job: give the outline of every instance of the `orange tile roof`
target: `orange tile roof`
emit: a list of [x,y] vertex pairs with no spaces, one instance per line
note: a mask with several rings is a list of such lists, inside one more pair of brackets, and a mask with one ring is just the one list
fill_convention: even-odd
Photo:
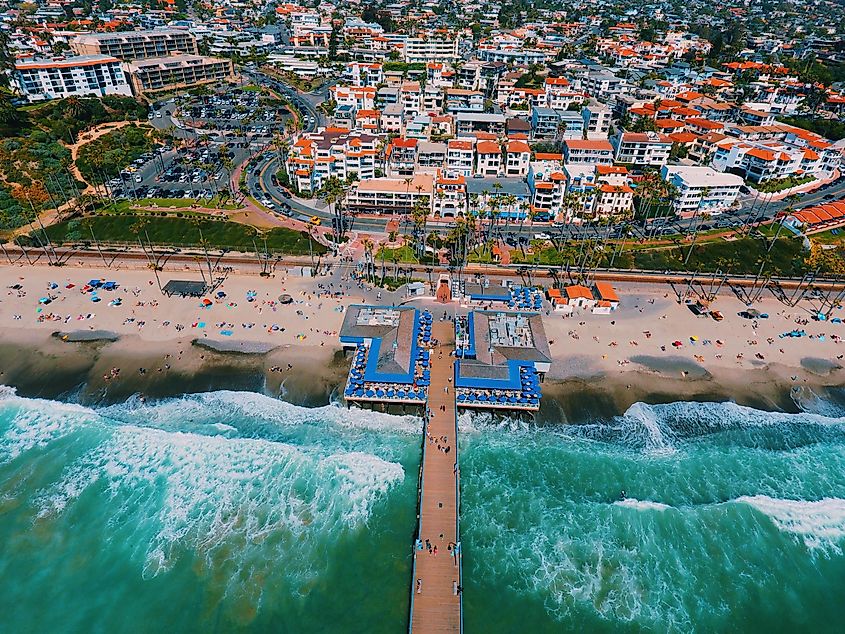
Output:
[[501,154],[501,149],[498,143],[494,141],[482,141],[477,144],[476,149],[478,154]]
[[611,302],[618,302],[619,299],[612,285],[608,283],[604,282],[596,282],[595,286],[600,298]]
[[590,289],[582,285],[571,285],[565,287],[565,293],[570,300],[575,299],[594,299]]

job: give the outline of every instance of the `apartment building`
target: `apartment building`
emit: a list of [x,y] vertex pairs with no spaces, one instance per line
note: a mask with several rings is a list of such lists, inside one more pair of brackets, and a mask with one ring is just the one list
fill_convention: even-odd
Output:
[[475,166],[475,148],[474,141],[470,140],[450,140],[447,145],[446,168],[451,172],[462,175],[465,177],[470,177],[474,174]]
[[106,55],[115,57],[125,62],[142,59],[158,58],[177,53],[197,55],[199,52],[196,38],[189,31],[176,29],[163,29],[161,30],[150,30],[83,34],[71,40],[70,47],[77,55]]
[[354,61],[347,64],[341,79],[346,83],[356,87],[369,86],[376,86],[384,81],[383,65],[379,63],[365,63]]
[[399,97],[400,103],[405,117],[413,117],[420,113],[422,100],[422,89],[419,82],[404,82],[401,87]]
[[531,111],[531,119],[532,135],[534,139],[578,139],[583,138],[584,122],[580,112],[565,110],[555,110],[550,108],[534,107]]
[[617,218],[630,216],[633,210],[633,199],[634,191],[630,185],[628,171],[624,166],[602,165],[595,165],[595,173],[596,193],[592,210],[594,218]]
[[331,95],[338,107],[345,106],[351,106],[355,111],[362,110],[371,110],[375,108],[376,88],[369,86],[351,86],[335,85],[330,88]]
[[445,104],[446,108],[449,112],[472,111],[481,112],[484,108],[484,95],[479,91],[456,88],[447,88],[445,91]]
[[587,139],[607,139],[612,119],[612,113],[610,108],[603,104],[592,102],[583,108],[581,112],[583,121],[583,125]]
[[386,151],[386,157],[388,172],[391,176],[410,176],[414,174],[417,161],[417,152],[419,140],[415,138],[403,138],[399,137],[392,140]]
[[475,174],[484,177],[494,177],[499,175],[502,171],[502,151],[497,141],[486,140],[477,142],[476,148],[477,164]]
[[401,134],[402,130],[403,117],[402,106],[398,104],[394,103],[384,107],[381,113],[381,118],[380,122],[382,131],[388,133],[397,134]]
[[366,181],[375,177],[376,171],[382,167],[378,151],[380,141],[379,137],[362,133],[331,128],[322,132],[305,135],[296,141],[291,148],[286,162],[285,167],[291,181],[299,191],[312,192],[321,188],[326,181],[333,177],[343,180],[349,179]]
[[614,149],[608,140],[598,140],[566,139],[563,144],[563,155],[566,163],[585,163],[607,165],[612,165],[614,161]]
[[129,82],[121,67],[121,62],[114,57],[103,55],[85,55],[66,58],[48,59],[36,59],[15,64],[13,78],[22,95],[31,101],[62,98],[73,96],[99,96],[114,95],[131,96],[132,92]]
[[588,94],[601,102],[610,102],[618,95],[622,94],[625,83],[622,79],[606,71],[593,71],[588,74],[585,84],[585,88]]
[[417,173],[409,183],[405,179],[387,178],[374,178],[360,181],[350,189],[347,195],[347,207],[350,211],[359,213],[396,215],[401,214],[410,214],[418,203],[422,204],[427,211],[431,214],[432,206],[434,176],[431,174]]
[[450,172],[446,170],[438,170],[434,182],[434,192],[432,210],[434,216],[444,218],[454,218],[467,212],[467,184],[466,179],[463,175]]
[[460,112],[455,115],[456,136],[468,136],[478,132],[485,132],[494,134],[498,136],[503,136],[505,131],[505,125],[506,119],[505,115],[496,113],[470,112]]
[[531,152],[529,145],[525,141],[519,140],[509,140],[505,148],[506,152],[505,154],[504,173],[505,177],[523,177],[527,175],[530,166]]
[[405,40],[403,52],[405,62],[410,63],[445,62],[451,63],[458,59],[458,40],[445,38],[431,37],[427,38],[417,37],[410,37]]
[[209,82],[230,80],[234,78],[232,61],[228,59],[179,54],[166,57],[144,59],[125,64],[124,69],[129,74],[133,92],[137,95],[158,91],[192,87]]
[[819,157],[816,152],[791,146],[775,141],[765,142],[743,142],[725,143],[717,147],[711,162],[711,166],[722,173],[730,170],[743,172],[747,180],[756,183],[785,178],[797,173],[812,174],[818,170]]
[[558,110],[565,110],[569,108],[571,104],[580,102],[585,97],[579,92],[574,90],[567,79],[560,77],[548,77],[544,83],[545,101],[544,105],[550,108]]
[[638,133],[621,131],[610,139],[615,152],[615,161],[645,167],[662,167],[668,160],[672,145],[672,141],[668,136],[654,132]]
[[440,142],[419,141],[417,149],[417,170],[422,171],[435,173],[446,165],[447,150],[447,144]]
[[563,154],[549,153],[537,153],[530,164],[527,176],[527,181],[531,194],[531,208],[535,217],[546,218],[557,218],[561,212],[562,203],[566,188],[566,177],[563,171]]
[[661,177],[675,186],[679,192],[673,203],[675,212],[686,219],[700,213],[719,214],[733,206],[739,194],[744,181],[741,177],[732,174],[720,173],[708,167],[690,166],[667,166],[661,168]]

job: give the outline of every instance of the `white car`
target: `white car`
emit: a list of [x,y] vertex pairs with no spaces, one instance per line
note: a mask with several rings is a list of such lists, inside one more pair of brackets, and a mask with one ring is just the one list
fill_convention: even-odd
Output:
[[545,233],[536,233],[538,234],[534,234],[534,239],[537,240],[551,240],[551,236],[549,234]]

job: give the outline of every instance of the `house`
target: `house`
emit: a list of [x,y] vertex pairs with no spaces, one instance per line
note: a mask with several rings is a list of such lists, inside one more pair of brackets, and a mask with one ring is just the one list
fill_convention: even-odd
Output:
[[476,146],[477,166],[475,173],[484,177],[491,176],[498,176],[502,170],[502,151],[497,141],[479,141]]
[[619,304],[619,299],[612,285],[606,282],[596,282],[594,285],[595,294],[598,298],[599,303],[606,302],[609,306],[610,310],[616,310]]
[[596,305],[596,301],[592,292],[588,287],[581,285],[569,285],[564,288],[564,292],[566,299],[568,305],[573,308],[582,308],[589,309]]

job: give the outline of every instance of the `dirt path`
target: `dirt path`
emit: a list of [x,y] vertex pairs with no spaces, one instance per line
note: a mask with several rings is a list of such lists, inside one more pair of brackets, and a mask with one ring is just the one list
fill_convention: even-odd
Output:
[[75,144],[65,144],[67,148],[71,151],[72,162],[70,166],[70,171],[76,179],[86,184],[86,189],[81,193],[93,193],[94,189],[85,179],[81,174],[76,164],[80,148],[85,145],[111,132],[136,122],[132,121],[121,121],[101,124],[87,131],[80,134]]

